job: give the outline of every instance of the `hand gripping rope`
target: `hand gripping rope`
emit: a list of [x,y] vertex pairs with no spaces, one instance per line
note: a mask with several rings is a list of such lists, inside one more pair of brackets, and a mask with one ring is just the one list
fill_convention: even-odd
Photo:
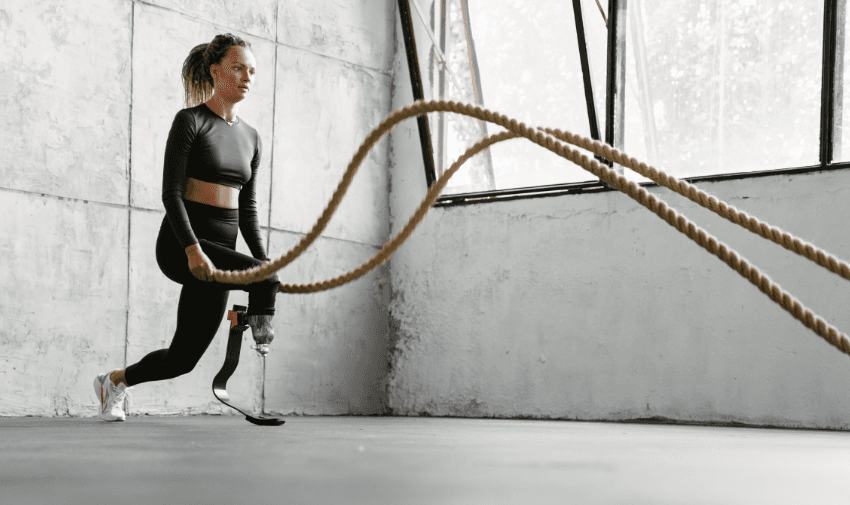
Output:
[[501,141],[523,137],[578,165],[647,208],[702,247],[722,260],[811,330],[844,353],[850,355],[850,344],[846,336],[828,324],[753,266],[742,256],[635,183],[627,180],[610,168],[567,146],[574,145],[625,167],[689,199],[723,218],[812,261],[845,279],[850,281],[850,265],[809,243],[741,211],[692,185],[627,156],[609,145],[561,130],[541,127],[531,128],[516,120],[476,105],[441,100],[437,101],[418,101],[391,114],[367,136],[354,156],[327,206],[311,230],[286,254],[267,264],[242,271],[214,270],[212,276],[218,282],[233,284],[246,284],[265,279],[297,258],[318,238],[337,209],[360,165],[378,141],[403,120],[428,112],[453,112],[502,126],[506,131],[486,137],[467,150],[433,185],[406,225],[377,254],[357,268],[336,278],[309,284],[281,284],[279,291],[289,293],[312,293],[337,287],[359,278],[387,260],[410,235],[434,203],[448,181],[466,161],[479,152]]

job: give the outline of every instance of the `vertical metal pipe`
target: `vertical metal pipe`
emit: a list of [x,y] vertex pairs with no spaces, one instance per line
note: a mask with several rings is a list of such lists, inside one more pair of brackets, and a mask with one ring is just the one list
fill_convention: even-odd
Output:
[[[445,112],[438,112],[438,146],[437,150],[438,156],[438,169],[440,176],[446,169],[446,163],[447,159],[446,150],[446,133]],[[446,0],[440,0],[440,48],[447,61],[448,57],[446,50],[446,32],[447,10],[447,4]],[[446,89],[446,69],[441,65],[439,75],[439,99],[444,101]]]
[[[624,138],[625,80],[626,24],[625,20],[627,0],[609,0],[608,21],[608,54],[606,84],[606,131],[605,142],[620,150],[623,150]],[[622,174],[622,167],[620,167],[617,172]]]
[[821,118],[820,147],[820,164],[824,167],[832,162],[833,155],[834,115],[834,90],[835,48],[838,0],[825,0],[823,50],[822,73]]
[[[422,82],[410,10],[409,0],[398,0],[399,11],[412,88],[414,101],[423,100]],[[424,165],[427,186],[430,188],[436,180],[434,162],[433,151],[427,114],[417,115],[417,120]]]

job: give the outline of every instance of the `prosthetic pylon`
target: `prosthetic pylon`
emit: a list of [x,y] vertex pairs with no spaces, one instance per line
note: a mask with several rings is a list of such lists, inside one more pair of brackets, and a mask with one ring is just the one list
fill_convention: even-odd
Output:
[[[247,323],[247,306],[234,305],[232,310],[228,311],[228,319],[230,323],[230,329],[227,346],[225,362],[213,381],[212,387],[215,397],[224,404],[238,411],[246,416],[246,420],[257,425],[272,426],[278,426],[284,424],[285,420],[275,417],[269,417],[261,415],[254,415],[245,409],[235,406],[230,399],[226,389],[227,380],[231,377],[238,365],[243,332],[250,327]],[[265,345],[265,353],[260,352],[263,357],[269,352]]]

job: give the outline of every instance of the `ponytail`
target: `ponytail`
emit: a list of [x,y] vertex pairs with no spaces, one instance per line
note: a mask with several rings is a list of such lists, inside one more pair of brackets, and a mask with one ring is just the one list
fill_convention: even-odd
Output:
[[204,43],[194,47],[190,52],[183,65],[182,71],[182,75],[185,94],[185,107],[188,108],[207,101],[213,92],[213,81],[204,57],[209,44]]
[[250,48],[251,44],[237,36],[228,33],[218,35],[209,43],[199,44],[192,49],[184,62],[182,70],[182,76],[185,95],[185,107],[189,108],[205,102],[214,94],[214,82],[210,70],[211,64],[219,64],[230,48],[236,45]]

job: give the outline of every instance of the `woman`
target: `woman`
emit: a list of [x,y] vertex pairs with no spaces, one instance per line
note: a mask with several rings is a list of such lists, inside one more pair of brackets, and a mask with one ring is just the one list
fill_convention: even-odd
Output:
[[[125,369],[99,374],[94,381],[95,392],[101,399],[100,418],[109,421],[125,421],[123,402],[127,389],[141,383],[169,379],[188,373],[194,368],[214,337],[224,315],[230,289],[240,289],[249,293],[248,321],[255,339],[270,342],[273,337],[272,324],[279,279],[276,273],[266,280],[246,285],[223,284],[211,280],[212,270],[244,270],[268,262],[257,219],[255,184],[261,153],[259,134],[237,116],[238,105],[247,95],[254,81],[255,61],[249,43],[230,33],[215,36],[212,42],[194,47],[182,66],[187,107],[176,114],[166,143],[162,199],[166,211],[156,243],[156,256],[159,267],[168,278],[182,285],[177,314],[177,328],[169,348],[155,351]],[[254,258],[235,252],[237,229],[241,230]]]

